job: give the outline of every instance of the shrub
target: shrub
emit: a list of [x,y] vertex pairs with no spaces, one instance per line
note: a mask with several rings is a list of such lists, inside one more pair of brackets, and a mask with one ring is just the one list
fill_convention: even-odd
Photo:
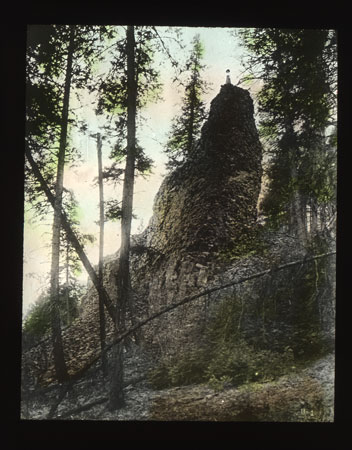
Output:
[[[23,336],[25,341],[29,343],[43,337],[51,329],[50,304],[49,293],[43,293],[32,306],[23,323]],[[80,292],[79,290],[73,291],[69,293],[69,305],[67,305],[67,296],[64,288],[62,288],[60,293],[59,302],[59,308],[61,320],[63,325],[69,325],[68,318],[73,319],[78,316],[78,296]],[[70,308],[68,313],[67,306]]]
[[213,352],[213,357],[206,371],[207,379],[220,380],[226,377],[227,381],[237,386],[247,382],[268,380],[273,379],[284,374],[291,368],[294,363],[292,352],[288,350],[282,353],[266,350],[256,350],[242,339],[236,342],[225,342]]
[[195,383],[200,383],[206,381],[206,371],[209,360],[204,349],[198,348],[193,350],[189,350],[179,355],[172,357],[164,358],[149,374],[149,380],[154,387],[158,389],[181,385],[187,385]]
[[157,366],[149,373],[149,380],[155,388],[160,389],[174,386],[208,382],[213,387],[218,390],[229,384],[237,386],[247,382],[273,379],[287,372],[294,363],[292,350],[288,348],[281,352],[264,349],[256,349],[242,338],[238,328],[238,304],[233,297],[222,303],[215,318],[213,319],[206,332],[206,337],[203,344],[175,356],[162,359]]
[[23,329],[24,333],[25,333],[32,338],[39,338],[45,335],[45,334],[50,328],[50,305],[48,300],[45,296],[41,296],[34,304],[30,310],[24,322]]

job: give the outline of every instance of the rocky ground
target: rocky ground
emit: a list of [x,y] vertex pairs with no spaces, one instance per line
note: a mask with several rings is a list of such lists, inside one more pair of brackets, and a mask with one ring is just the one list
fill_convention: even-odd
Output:
[[228,387],[218,391],[205,386],[178,387],[164,391],[152,401],[149,418],[159,420],[195,420],[220,421],[290,422],[329,422],[334,420],[334,358],[332,354],[311,364],[306,368],[264,383],[249,383],[236,388]]
[[[132,349],[126,361],[126,406],[117,412],[112,413],[107,410],[107,401],[109,384],[108,380],[104,380],[99,370],[94,370],[70,389],[58,406],[52,417],[53,419],[78,420],[151,420],[166,421],[170,420],[185,421],[245,421],[268,422],[332,422],[334,418],[334,355],[330,354],[277,379],[259,383],[250,383],[238,387],[197,385],[178,387],[158,391],[151,388],[144,374],[150,362],[144,355],[139,354],[137,349]],[[52,405],[56,403],[62,391],[60,387],[48,386],[46,391],[22,403],[22,419],[47,419]],[[80,406],[96,402],[95,406],[79,412],[73,411]]]

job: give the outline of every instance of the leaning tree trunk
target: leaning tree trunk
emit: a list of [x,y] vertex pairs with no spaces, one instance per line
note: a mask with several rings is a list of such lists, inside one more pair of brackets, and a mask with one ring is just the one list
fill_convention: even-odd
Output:
[[63,181],[64,173],[65,156],[67,137],[68,121],[69,99],[71,82],[74,40],[74,26],[71,26],[65,79],[63,103],[62,114],[62,121],[60,137],[56,180],[54,213],[52,239],[51,271],[50,288],[51,331],[52,335],[53,353],[55,369],[57,379],[60,383],[68,378],[68,374],[64,356],[59,307],[59,271],[60,249],[61,210],[62,206]]
[[[68,240],[72,245],[81,261],[98,293],[101,292],[105,306],[114,324],[116,320],[115,308],[104,286],[101,287],[99,283],[99,278],[88,258],[80,242],[72,229],[65,213],[61,209],[61,224],[66,234]],[[39,169],[38,166],[34,160],[28,147],[25,150],[26,157],[36,178],[40,184],[41,188],[45,194],[49,202],[54,209],[55,206],[55,197],[50,190]]]
[[99,310],[100,332],[100,339],[102,354],[102,372],[105,377],[107,374],[107,366],[106,353],[104,352],[106,336],[103,291],[103,267],[104,245],[104,197],[103,186],[102,163],[102,142],[100,132],[97,135],[97,145],[98,167],[99,200],[99,209],[100,221],[99,225],[100,229],[99,246],[99,264],[98,268],[99,286],[98,294],[99,300]]
[[[130,277],[129,268],[130,240],[132,216],[135,162],[136,130],[135,120],[136,118],[136,93],[135,64],[134,55],[135,47],[134,26],[128,26],[127,29],[127,154],[123,188],[121,230],[121,241],[117,287],[116,324],[116,332],[119,334],[125,330],[126,314],[126,309],[130,302]],[[123,343],[121,342],[116,345],[115,352],[115,365],[112,376],[111,388],[109,406],[112,411],[123,406],[125,402],[123,390],[124,372],[123,349]]]

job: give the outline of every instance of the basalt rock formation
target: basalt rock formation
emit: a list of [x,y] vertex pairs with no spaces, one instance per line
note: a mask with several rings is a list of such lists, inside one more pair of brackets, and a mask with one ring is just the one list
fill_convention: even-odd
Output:
[[141,237],[147,247],[152,248],[165,255],[176,253],[183,254],[193,252],[214,252],[234,246],[256,223],[258,195],[260,191],[262,170],[261,165],[262,151],[253,116],[253,103],[248,92],[231,84],[222,85],[220,92],[212,101],[208,120],[203,126],[200,139],[195,145],[188,161],[166,177],[155,199],[154,213],[149,225]]
[[[132,237],[131,256],[131,280],[134,296],[136,320],[142,319],[170,304],[197,293],[212,285],[232,281],[289,261],[301,259],[307,255],[294,238],[271,233],[260,236],[266,246],[264,255],[250,250],[260,228],[257,222],[257,204],[261,186],[262,166],[262,150],[255,124],[253,103],[248,92],[227,83],[212,101],[208,119],[203,126],[200,139],[194,146],[188,160],[165,178],[155,199],[152,218],[143,233]],[[328,283],[327,278],[333,279],[334,264],[332,260],[325,268],[317,265],[296,266],[289,272],[282,271],[280,276],[269,276],[237,287],[236,295],[238,303],[238,329],[248,341],[259,338],[274,351],[289,347],[298,354],[306,339],[316,339],[321,331],[333,342],[334,304],[333,280]],[[192,347],[203,339],[205,329],[223,299],[234,294],[232,289],[224,290],[205,296],[165,314],[142,328],[139,337],[145,347],[162,356],[176,354]],[[73,374],[99,353],[99,324],[97,292],[89,283],[87,292],[82,301],[82,313],[69,330],[65,330],[63,339],[69,372]],[[106,258],[104,284],[112,299],[116,296],[116,276],[118,269],[118,253]],[[50,339],[43,346],[38,346],[24,356],[34,364],[39,361],[45,346],[46,368],[41,375],[48,380],[53,376],[53,367],[50,354]],[[113,322],[107,318],[108,340],[113,336]]]
[[[131,267],[133,286],[145,303],[146,310],[150,314],[161,307],[180,300],[187,295],[193,294],[218,279],[227,270],[219,255],[230,248],[239,255],[244,244],[250,240],[256,227],[258,197],[260,192],[262,169],[261,164],[262,150],[255,124],[253,103],[248,92],[227,83],[212,101],[208,119],[202,128],[200,140],[195,144],[188,160],[165,178],[155,199],[153,215],[145,231],[133,239]],[[198,338],[205,321],[200,319],[200,312],[208,308],[202,298],[191,305],[187,305],[154,322],[146,330],[145,335],[166,352],[172,352],[178,348],[182,348]]]

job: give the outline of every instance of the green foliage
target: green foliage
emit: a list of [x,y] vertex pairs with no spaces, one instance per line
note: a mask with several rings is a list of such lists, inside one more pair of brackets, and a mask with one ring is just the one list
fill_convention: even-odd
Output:
[[33,306],[29,312],[27,317],[24,322],[23,331],[29,335],[33,338],[39,338],[45,335],[50,329],[50,305],[47,297],[41,296],[36,302]]
[[117,201],[116,199],[112,199],[105,202],[106,207],[105,210],[105,220],[107,221],[111,220],[112,221],[120,220],[122,216],[122,213],[121,202]]
[[[161,85],[159,79],[159,71],[153,66],[153,62],[155,51],[155,46],[153,46],[154,33],[152,27],[144,26],[135,26],[135,47],[134,51],[135,55],[136,79],[137,91],[137,110],[139,110],[152,101],[160,100]],[[124,36],[118,38],[115,43],[112,55],[111,67],[106,78],[102,80],[99,89],[99,98],[97,110],[98,115],[105,112],[115,116],[125,116],[127,109],[127,54],[126,50],[127,38]]]
[[240,30],[238,34],[248,52],[244,65],[248,71],[246,78],[261,79],[264,85],[258,95],[261,135],[270,158],[267,174],[269,180],[267,192],[261,207],[268,219],[269,225],[276,227],[285,224],[294,224],[295,216],[305,212],[297,210],[295,200],[298,194],[303,210],[307,204],[317,207],[323,203],[335,202],[336,180],[336,143],[326,141],[325,134],[331,122],[336,120],[337,63],[336,50],[336,33],[331,30],[286,29],[259,28]]
[[[78,26],[64,25],[29,25],[27,36],[26,63],[26,144],[37,163],[42,174],[49,187],[53,188],[55,182],[59,143],[62,124],[62,112],[64,92],[64,83],[71,30],[73,26],[74,33],[73,64],[71,74],[71,94],[75,88],[76,96],[81,88],[93,89],[92,67],[101,57],[102,48],[105,39],[110,37],[111,31],[109,27],[104,26],[82,25]],[[43,217],[51,208],[45,196],[41,194],[41,189],[30,168],[26,163],[25,172],[25,184],[26,200],[35,210],[38,217]],[[78,151],[68,144],[65,153],[66,163],[76,162],[79,156]],[[71,110],[69,114],[68,124],[70,128],[77,125],[75,113]]]
[[225,261],[232,261],[239,258],[248,257],[252,255],[265,255],[268,249],[268,245],[262,237],[262,229],[259,227],[249,230],[245,230],[239,238],[235,239],[233,243],[228,245],[223,249],[219,251],[218,255],[220,260]]
[[207,366],[208,357],[205,351],[201,349],[194,349],[181,354],[176,357],[169,357],[162,360],[157,367],[150,371],[149,376],[149,380],[154,387],[158,389],[181,385],[186,385],[194,383],[198,383],[206,381],[206,375],[205,370]]
[[[114,42],[110,62],[110,68],[106,76],[100,82],[98,89],[98,102],[96,110],[97,115],[105,114],[110,118],[110,122],[114,119],[114,125],[105,126],[105,131],[115,137],[116,143],[110,157],[113,161],[111,167],[105,169],[103,177],[108,181],[119,182],[124,171],[121,167],[127,155],[127,109],[128,87],[127,82],[128,78],[127,67],[127,36],[120,34]],[[160,97],[161,87],[159,72],[154,66],[153,61],[156,49],[154,42],[155,37],[153,27],[137,26],[134,29],[135,82],[136,104],[136,123],[141,119],[141,111],[148,103],[158,101]],[[145,155],[144,149],[138,143],[138,130],[136,130],[136,144],[134,149],[135,163],[135,168],[138,174],[143,175],[150,173],[153,161]],[[120,218],[120,211],[115,207],[111,207],[107,215],[108,219],[115,220]]]
[[[60,275],[65,274],[65,283],[73,286],[77,285],[76,276],[80,274],[82,269],[82,263],[75,249],[68,238],[63,228],[62,227],[60,238],[60,249],[61,257],[64,262],[60,269]],[[71,228],[74,232],[83,248],[88,242],[92,244],[95,240],[95,237],[90,234],[82,234],[79,229],[79,223],[80,209],[78,203],[72,190],[64,188],[63,195],[63,209],[65,212],[66,216]]]
[[236,385],[240,385],[247,382],[271,380],[281,376],[292,368],[294,362],[292,352],[289,351],[280,353],[269,350],[259,349],[255,349],[243,340],[234,341],[230,340],[224,342],[217,346],[213,358],[206,371],[209,380],[226,382]]
[[[32,306],[25,319],[23,325],[23,332],[27,341],[35,342],[37,340],[45,336],[49,332],[51,327],[50,300],[50,296],[44,292]],[[74,318],[78,317],[78,309],[79,299],[82,294],[82,288],[78,285],[74,286],[64,286],[60,289],[59,300],[59,309],[62,322],[64,325],[68,325]]]
[[229,376],[225,375],[220,377],[220,379],[217,378],[213,375],[212,374],[208,381],[209,386],[216,391],[223,391],[225,387],[232,384],[232,378]]
[[216,316],[209,325],[205,334],[204,343],[191,350],[187,350],[176,356],[163,359],[149,374],[149,379],[153,386],[159,389],[175,386],[197,383],[207,383],[216,390],[220,390],[229,385],[240,385],[247,382],[268,380],[273,379],[291,370],[294,362],[292,350],[288,348],[280,352],[273,351],[266,349],[256,348],[248,343],[242,338],[239,325],[241,304],[233,298],[229,298],[221,303]]
[[167,165],[169,169],[175,168],[183,163],[189,156],[192,150],[194,144],[200,135],[200,130],[206,116],[205,108],[205,104],[202,100],[202,95],[206,92],[207,86],[206,82],[201,77],[201,72],[205,67],[201,62],[204,52],[203,46],[197,34],[192,41],[193,47],[190,56],[185,65],[185,72],[189,75],[185,84],[185,93],[182,102],[181,114],[174,119],[171,128],[167,144],[166,153],[169,158]]

